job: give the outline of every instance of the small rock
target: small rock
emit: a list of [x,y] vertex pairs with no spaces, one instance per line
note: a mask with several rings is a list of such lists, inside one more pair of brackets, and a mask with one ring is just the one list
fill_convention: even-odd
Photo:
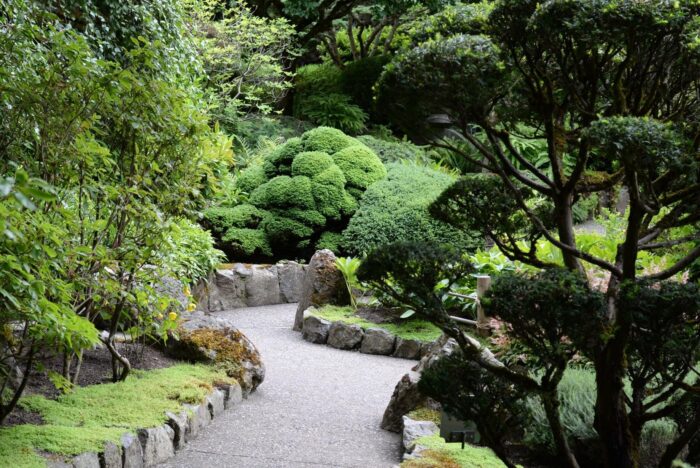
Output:
[[225,408],[225,396],[223,392],[215,388],[212,393],[207,397],[207,402],[210,413],[212,418],[217,417],[223,413]]
[[143,458],[145,467],[149,467],[165,461],[174,456],[174,446],[173,442],[175,433],[170,426],[165,425],[153,428],[145,429],[138,431],[138,436],[143,449]]
[[185,441],[187,442],[196,438],[200,433],[211,421],[211,414],[208,408],[208,404],[206,402],[199,405],[185,405],[188,411],[188,423],[187,430],[185,434]]
[[303,287],[306,266],[292,261],[277,264],[277,271],[279,283],[280,294],[280,298],[283,302],[290,303],[299,302]]
[[121,439],[123,458],[123,468],[143,468],[143,450],[140,442],[136,436],[127,433],[127,434],[122,435]]
[[411,452],[413,448],[415,441],[420,438],[425,436],[429,436],[439,432],[439,428],[433,421],[417,421],[403,415],[403,445],[405,450]]
[[188,425],[188,420],[186,412],[175,414],[171,412],[166,412],[166,416],[168,419],[167,424],[174,430],[174,435],[173,444],[176,450],[180,450],[185,446],[185,442]]
[[358,347],[362,340],[364,334],[362,328],[358,325],[350,324],[346,324],[342,322],[336,322],[331,325],[328,336],[327,344],[335,348],[348,350]]
[[103,452],[99,455],[100,461],[100,466],[103,468],[122,468],[123,463],[122,460],[122,451],[117,445],[112,442],[106,442]]
[[331,322],[313,315],[308,315],[304,320],[302,335],[303,339],[310,342],[320,344],[324,344],[327,342],[328,336],[331,326]]
[[73,468],[100,468],[100,464],[98,454],[93,452],[88,452],[75,456],[72,460],[72,464]]
[[228,386],[226,394],[225,405],[225,409],[227,409],[238,403],[242,401],[243,397],[242,389],[240,384],[236,383]]
[[423,343],[417,340],[405,339],[397,337],[396,342],[396,347],[394,351],[393,356],[395,357],[414,360],[420,358]]
[[303,324],[303,314],[311,306],[318,307],[325,304],[346,305],[351,302],[342,275],[335,264],[336,258],[331,250],[325,249],[316,252],[312,257],[306,271],[301,295],[295,318],[293,330],[301,331]]
[[360,352],[368,354],[387,355],[391,354],[394,349],[396,339],[395,335],[384,329],[378,328],[372,328],[364,331],[364,337],[361,345]]

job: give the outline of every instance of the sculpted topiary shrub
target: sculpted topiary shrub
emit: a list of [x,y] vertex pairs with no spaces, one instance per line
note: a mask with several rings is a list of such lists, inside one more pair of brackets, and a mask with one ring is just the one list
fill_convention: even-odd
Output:
[[446,189],[455,181],[454,176],[423,166],[393,163],[388,166],[388,177],[372,186],[364,195],[361,206],[352,218],[343,234],[342,246],[348,253],[359,255],[395,241],[422,241],[438,244],[448,244],[463,250],[469,250],[477,247],[482,242],[478,234],[470,235],[430,216],[428,207]]
[[326,127],[320,127],[304,133],[300,138],[292,138],[268,154],[260,165],[247,168],[239,177],[237,186],[249,194],[248,203],[231,208],[211,208],[204,213],[204,223],[218,236],[225,251],[232,257],[239,258],[304,256],[319,246],[337,245],[340,234],[357,208],[359,200],[370,185],[386,177],[386,169],[373,151],[359,141],[338,130]]

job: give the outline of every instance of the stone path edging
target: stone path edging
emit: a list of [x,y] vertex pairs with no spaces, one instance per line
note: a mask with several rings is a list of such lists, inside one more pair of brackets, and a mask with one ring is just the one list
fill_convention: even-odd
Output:
[[401,338],[382,328],[370,328],[364,329],[358,325],[338,321],[332,322],[312,314],[315,308],[311,307],[304,311],[304,317],[302,329],[302,335],[303,339],[312,343],[323,344],[342,350],[358,350],[362,353],[368,354],[383,355],[413,360],[421,358],[430,353],[435,343]]
[[403,460],[422,458],[422,452],[427,448],[415,442],[420,438],[438,433],[440,429],[433,421],[417,421],[407,416],[403,416],[403,422],[402,441],[405,452],[403,456]]
[[164,462],[175,456],[175,452],[185,447],[186,443],[196,438],[212,420],[243,400],[243,392],[239,383],[215,388],[200,405],[184,404],[184,410],[177,414],[166,412],[167,422],[160,426],[136,430],[136,434],[126,432],[121,438],[121,448],[112,442],[106,442],[104,450],[100,453],[90,452],[82,453],[68,460],[47,460],[47,467],[52,468],[148,468]]

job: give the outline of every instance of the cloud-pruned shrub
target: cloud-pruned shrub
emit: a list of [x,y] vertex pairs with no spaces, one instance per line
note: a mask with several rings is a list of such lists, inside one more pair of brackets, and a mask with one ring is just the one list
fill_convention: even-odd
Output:
[[425,166],[394,163],[388,166],[388,178],[373,185],[364,194],[360,207],[351,220],[343,235],[342,247],[349,253],[356,255],[366,253],[378,247],[398,241],[421,241],[439,244],[449,244],[459,249],[470,250],[478,246],[480,240],[476,235],[471,236],[431,217],[428,211],[428,206],[447,188],[455,182],[454,176]]
[[337,246],[340,234],[357,207],[362,194],[370,185],[386,177],[386,169],[374,152],[357,140],[336,129],[325,127],[319,127],[305,133],[299,138],[293,138],[268,153],[262,162],[243,171],[238,179],[239,188],[249,193],[248,203],[231,208],[217,207],[211,208],[204,213],[204,224],[221,240],[220,245],[231,258],[302,257],[318,246]]

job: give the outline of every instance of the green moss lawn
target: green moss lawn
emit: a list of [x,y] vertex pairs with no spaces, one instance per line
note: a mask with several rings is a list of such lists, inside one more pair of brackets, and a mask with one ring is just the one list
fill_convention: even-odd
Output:
[[183,364],[168,368],[150,371],[136,371],[124,382],[79,387],[53,401],[40,396],[26,396],[19,403],[25,409],[39,413],[45,421],[44,425],[20,425],[0,429],[0,466],[17,468],[45,466],[45,459],[35,452],[39,451],[69,456],[88,451],[101,451],[106,441],[111,441],[119,445],[121,434],[162,424],[166,421],[165,413],[169,411],[180,412],[184,403],[199,403],[206,397],[215,385],[232,382],[224,373],[208,366]]
[[422,452],[423,457],[415,460],[409,460],[401,464],[401,468],[426,468],[430,467],[455,468],[502,468],[506,466],[489,448],[483,447],[478,447],[466,444],[463,450],[460,443],[447,443],[437,434],[420,438],[415,442],[419,445],[425,446],[428,450]]
[[403,321],[398,324],[386,323],[379,324],[371,322],[356,315],[351,307],[325,306],[310,313],[313,315],[325,319],[332,322],[340,321],[345,323],[358,325],[364,329],[373,328],[382,328],[401,338],[417,340],[424,342],[431,342],[439,338],[442,333],[436,326],[426,321],[418,319],[410,319]]

